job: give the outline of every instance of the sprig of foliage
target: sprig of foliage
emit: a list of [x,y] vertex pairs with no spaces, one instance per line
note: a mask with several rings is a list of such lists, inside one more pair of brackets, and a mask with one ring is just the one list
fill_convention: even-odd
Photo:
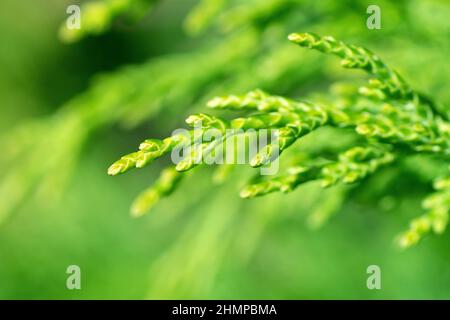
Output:
[[417,243],[423,236],[431,231],[437,234],[442,234],[445,230],[448,223],[450,211],[450,178],[449,176],[435,180],[434,187],[437,191],[431,194],[423,201],[422,206],[427,212],[427,213],[417,218],[413,219],[410,223],[409,229],[400,235],[399,240],[399,244],[403,247],[409,247]]
[[117,17],[121,16],[127,19],[135,21],[145,15],[148,9],[156,0],[100,0],[85,3],[80,7],[81,15],[81,28],[68,29],[65,23],[60,26],[59,35],[61,41],[68,43],[74,43],[89,35],[99,35],[107,31],[111,26],[113,22]]
[[376,79],[371,79],[370,84],[372,85],[371,89],[377,89],[391,97],[398,97],[410,99],[417,95],[408,85],[396,71],[392,70],[375,54],[365,48],[353,45],[349,45],[330,36],[325,37],[321,37],[311,33],[294,33],[289,36],[289,40],[303,47],[320,51],[326,54],[332,54],[341,58],[341,64],[344,68],[365,70],[376,77]]
[[369,85],[361,87],[359,91],[361,94],[378,98],[381,100],[388,98],[401,99],[413,102],[409,107],[416,107],[417,111],[426,116],[433,117],[433,112],[437,113],[442,117],[446,117],[446,115],[440,114],[433,102],[422,94],[412,89],[398,73],[390,68],[376,55],[365,48],[353,45],[349,45],[330,36],[321,37],[311,33],[294,33],[289,36],[289,40],[303,47],[320,51],[326,54],[331,54],[341,58],[341,64],[344,68],[365,70],[375,77],[369,80]]
[[[386,49],[395,60],[401,55],[402,66],[415,74],[415,86],[427,89],[446,103],[449,97],[444,76],[449,73],[446,63],[437,63],[450,49],[448,45],[447,19],[448,5],[434,3],[431,11],[428,3],[382,1],[383,10],[392,13],[391,18],[402,17],[402,27],[395,23],[384,25],[382,38],[354,25],[355,13],[360,14],[360,6],[350,7],[346,3],[333,0],[314,1],[294,0],[256,0],[252,1],[220,0],[205,0],[197,7],[200,13],[191,15],[193,20],[205,18],[197,35],[208,33],[200,46],[195,42],[188,52],[170,52],[160,57],[152,57],[141,65],[129,66],[95,78],[89,89],[61,106],[53,115],[32,121],[26,121],[2,137],[3,145],[0,163],[9,169],[1,174],[0,195],[0,223],[30,198],[45,203],[65,190],[64,185],[75,171],[79,150],[94,130],[117,124],[127,129],[158,116],[160,122],[167,122],[183,110],[198,110],[210,97],[231,92],[244,92],[258,87],[287,96],[296,95],[298,91],[335,79],[339,71],[324,63],[320,55],[300,55],[283,38],[292,29],[307,29],[325,32],[331,30],[341,36],[372,44],[381,52]],[[329,111],[342,124],[347,121],[345,109],[353,102],[361,107],[358,112],[378,113],[377,95],[366,95],[372,99],[349,98],[341,93],[337,95],[330,93],[307,97],[324,108],[327,104],[334,107]],[[399,101],[390,97],[388,102],[396,107]],[[444,106],[438,105],[440,112],[449,114]],[[408,50],[392,50],[397,45]],[[119,14],[126,18],[128,14],[126,10]],[[282,158],[289,158],[291,154],[285,153]],[[141,8],[139,16],[148,10]],[[441,12],[431,16],[426,12]],[[221,37],[215,37],[215,32],[219,32]],[[302,68],[292,68],[299,64]],[[405,127],[410,121],[405,119]],[[449,126],[444,123],[439,127]]]
[[[1,159],[2,163],[10,168],[0,183],[0,198],[5,199],[0,205],[0,224],[29,196],[30,191],[39,191],[38,197],[46,197],[57,198],[67,180],[71,176],[73,167],[76,163],[78,155],[88,133],[108,125],[116,123],[126,128],[134,127],[146,119],[156,116],[161,109],[167,110],[171,105],[180,108],[196,101],[191,95],[197,96],[200,101],[205,86],[216,79],[235,73],[227,66],[238,58],[252,57],[256,40],[254,32],[247,32],[238,38],[233,37],[213,47],[191,53],[169,55],[156,59],[152,59],[141,65],[123,67],[115,72],[96,76],[89,89],[65,103],[56,113],[46,118],[34,120],[21,125],[1,138],[5,143]],[[202,72],[196,72],[200,65]],[[11,189],[11,184],[18,185]]]
[[152,186],[145,190],[137,197],[132,205],[131,210],[132,215],[136,217],[140,216],[144,214],[149,211],[154,204],[157,203],[160,198],[167,196],[173,191],[181,180],[182,175],[171,167],[168,167],[162,171],[160,175],[156,181]]
[[[307,181],[320,180],[323,187],[360,182],[383,166],[391,164],[397,158],[416,153],[432,153],[446,162],[450,153],[450,138],[449,123],[436,112],[433,103],[411,88],[399,74],[391,69],[377,56],[364,48],[346,44],[331,37],[322,37],[307,33],[289,35],[289,40],[303,47],[339,56],[344,67],[364,70],[373,76],[368,85],[357,90],[341,93],[337,103],[323,98],[320,102],[298,101],[283,97],[271,95],[261,90],[255,90],[243,95],[232,95],[214,98],[207,103],[208,108],[242,113],[246,115],[229,120],[206,114],[194,114],[185,121],[191,126],[201,128],[199,136],[194,137],[195,130],[184,136],[174,135],[163,140],[150,139],[141,144],[140,150],[125,156],[111,166],[108,172],[112,175],[122,173],[133,167],[139,168],[179,147],[190,147],[191,152],[174,167],[171,172],[183,172],[193,168],[218,145],[224,144],[233,135],[227,135],[218,141],[198,143],[204,130],[213,128],[223,134],[227,130],[253,129],[256,133],[262,130],[277,130],[278,143],[265,145],[250,161],[251,167],[258,167],[269,163],[303,137],[326,126],[346,130],[351,129],[363,139],[361,145],[352,147],[325,162],[315,161],[290,167],[287,174],[264,181],[250,184],[241,191],[241,197],[248,198],[265,195],[276,191],[289,192]],[[408,246],[415,243],[431,228],[437,232],[443,232],[448,219],[448,181],[444,179],[436,184],[439,191],[426,199],[424,207],[430,209],[428,214],[413,221],[410,230],[402,236],[401,245]],[[140,200],[141,208],[153,205],[155,199],[169,192],[154,192],[159,189],[158,182],[147,200]],[[172,193],[174,184],[170,183],[169,189]]]

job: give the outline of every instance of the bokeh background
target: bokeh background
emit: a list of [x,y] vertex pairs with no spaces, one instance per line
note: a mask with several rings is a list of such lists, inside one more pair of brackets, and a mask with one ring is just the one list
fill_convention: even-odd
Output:
[[[341,69],[335,59],[297,48],[285,39],[290,32],[314,32],[368,47],[401,72],[409,82],[444,105],[450,105],[450,63],[450,3],[445,0],[363,1],[307,0],[159,0],[119,14],[108,24],[98,12],[98,30],[75,41],[59,31],[67,16],[66,6],[85,2],[53,0],[3,0],[0,5],[0,98],[2,104],[0,122],[0,299],[159,299],[176,298],[229,299],[373,299],[450,299],[450,234],[426,237],[419,245],[404,251],[398,249],[393,240],[412,218],[421,214],[420,200],[431,190],[430,180],[436,168],[430,159],[412,159],[397,167],[387,168],[353,188],[332,188],[324,191],[312,182],[287,195],[276,194],[252,200],[239,199],[239,190],[251,174],[251,169],[240,167],[229,175],[224,183],[211,183],[215,168],[202,168],[183,182],[173,195],[163,200],[145,217],[136,220],[129,216],[129,207],[136,194],[152,183],[165,163],[160,163],[113,178],[106,174],[107,167],[122,155],[134,150],[139,142],[149,137],[164,137],[181,125],[188,114],[204,108],[204,102],[218,94],[243,93],[250,89],[261,88],[276,94],[294,96],[323,91],[334,81],[360,79],[364,74]],[[66,267],[72,264],[81,266],[82,290],[66,290]],[[382,11],[382,30],[368,30],[366,9],[369,4],[378,4]],[[382,273],[382,290],[368,290],[366,268],[373,264],[380,265]],[[306,138],[302,145],[306,148],[322,143],[332,148],[342,141],[323,134]]]

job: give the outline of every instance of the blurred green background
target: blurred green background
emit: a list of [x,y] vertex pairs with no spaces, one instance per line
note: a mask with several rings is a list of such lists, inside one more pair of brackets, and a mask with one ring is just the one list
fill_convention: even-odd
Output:
[[[409,82],[445,105],[450,105],[449,77],[450,73],[450,3],[445,0],[371,1],[335,1],[267,0],[225,1],[158,0],[138,19],[117,19],[100,35],[89,35],[75,43],[67,44],[58,37],[58,31],[67,16],[66,7],[78,1],[45,0],[31,1],[3,0],[0,6],[0,96],[2,103],[0,122],[0,203],[0,299],[156,299],[179,298],[224,299],[418,299],[450,299],[450,234],[429,236],[416,247],[401,252],[393,241],[411,218],[421,214],[420,200],[431,190],[430,181],[435,169],[430,159],[412,159],[395,168],[387,168],[354,188],[323,190],[312,182],[287,195],[276,194],[252,200],[239,199],[239,190],[251,173],[251,169],[238,167],[222,185],[211,184],[212,168],[202,168],[183,182],[172,196],[161,201],[150,214],[140,219],[129,217],[129,206],[135,196],[155,179],[163,165],[159,164],[115,178],[107,177],[106,170],[111,163],[146,138],[168,136],[174,128],[182,126],[186,115],[203,107],[206,100],[218,94],[240,93],[258,87],[274,93],[298,96],[317,90],[324,90],[335,80],[360,78],[362,74],[341,69],[335,60],[291,46],[286,39],[289,32],[308,31],[329,35],[369,48],[402,73]],[[382,30],[366,29],[366,7],[377,3],[382,9]],[[72,264],[81,266],[81,290],[66,290],[66,268]],[[382,290],[368,290],[366,268],[373,264],[380,265],[382,273]],[[311,213],[334,215],[320,228],[311,227]],[[319,137],[312,136],[303,143],[306,148],[317,143]],[[324,133],[323,143],[336,144]]]

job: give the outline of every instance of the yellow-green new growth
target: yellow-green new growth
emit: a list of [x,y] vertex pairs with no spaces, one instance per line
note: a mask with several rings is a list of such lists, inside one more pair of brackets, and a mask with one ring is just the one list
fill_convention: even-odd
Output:
[[371,83],[374,87],[386,92],[390,95],[411,98],[415,95],[414,91],[408,85],[397,72],[391,69],[376,55],[369,50],[365,48],[353,45],[349,45],[330,36],[321,37],[312,33],[294,33],[288,36],[290,41],[304,47],[317,50],[327,54],[332,54],[341,58],[341,65],[346,68],[359,69],[365,70],[376,77]]
[[150,163],[154,160],[161,157],[170,152],[176,147],[182,148],[181,147],[190,145],[194,140],[194,131],[188,131],[190,132],[176,134],[162,140],[154,139],[147,139],[139,145],[140,150],[124,156],[109,167],[108,172],[109,175],[115,175],[123,173],[132,168],[141,168]]
[[80,28],[69,28],[65,22],[60,26],[59,35],[61,41],[68,43],[76,42],[89,35],[98,35],[107,31],[111,26],[115,18],[119,16],[124,16],[129,19],[136,20],[142,17],[147,11],[150,5],[157,0],[98,0],[82,4],[80,10]]
[[163,170],[158,178],[154,184],[149,188],[145,190],[136,198],[131,207],[131,214],[136,217],[138,217],[144,214],[150,210],[154,204],[158,202],[161,198],[167,196],[174,190],[183,176],[172,167],[170,167]]
[[421,93],[416,91],[410,87],[408,83],[401,77],[399,73],[392,69],[386,64],[376,55],[369,50],[363,47],[347,44],[330,36],[321,37],[312,33],[292,33],[287,37],[290,41],[303,47],[320,51],[326,54],[331,54],[341,58],[341,65],[346,68],[355,69],[361,69],[366,71],[374,77],[370,79],[368,86],[359,87],[359,93],[366,96],[384,100],[388,98],[406,100],[412,102],[415,109],[425,117],[436,115],[448,120],[448,113],[442,112],[438,109],[433,101]]
[[363,179],[367,176],[375,172],[379,168],[392,162],[396,157],[384,147],[378,146],[370,146],[368,147],[354,147],[342,153],[338,156],[338,160],[334,163],[323,166],[321,173],[321,185],[324,187],[332,186],[341,181],[345,184],[349,184],[354,183]]
[[262,196],[270,193],[279,191],[285,193],[291,192],[299,185],[306,182],[313,180],[317,177],[318,168],[312,167],[297,167],[292,169],[293,173],[275,178],[265,181],[258,183],[253,184],[246,186],[240,193],[241,198],[253,198],[258,196]]
[[409,247],[417,243],[423,236],[431,231],[437,234],[442,234],[445,230],[448,223],[450,211],[450,176],[444,178],[438,179],[434,182],[434,187],[437,191],[428,196],[422,203],[423,208],[428,211],[427,213],[411,221],[409,229],[399,236],[399,245],[405,248]]

